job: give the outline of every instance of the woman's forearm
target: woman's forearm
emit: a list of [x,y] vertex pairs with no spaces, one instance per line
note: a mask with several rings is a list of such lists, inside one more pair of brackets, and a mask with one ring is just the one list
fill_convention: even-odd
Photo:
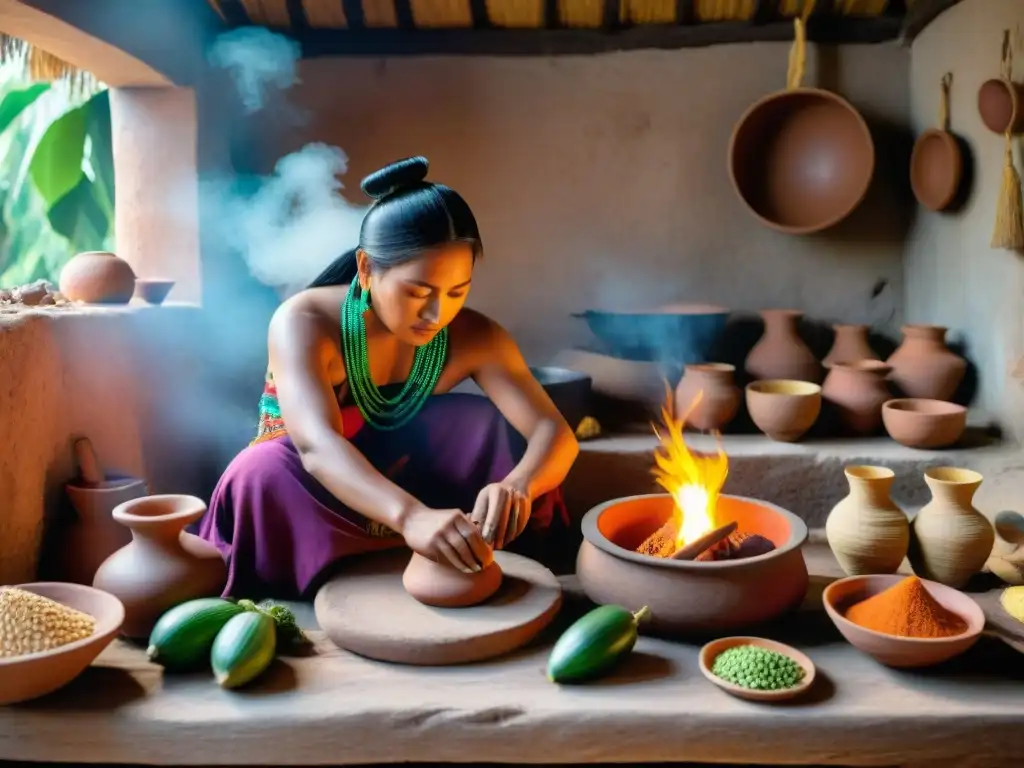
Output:
[[339,435],[333,434],[319,438],[315,444],[304,447],[300,452],[304,468],[336,498],[352,510],[397,532],[401,532],[406,518],[411,511],[420,506],[420,502],[382,474],[348,441]]
[[578,455],[579,447],[575,436],[563,421],[543,420],[538,424],[529,437],[527,448],[521,460],[508,476],[506,482],[528,489],[530,497],[536,498],[555,489],[562,484]]

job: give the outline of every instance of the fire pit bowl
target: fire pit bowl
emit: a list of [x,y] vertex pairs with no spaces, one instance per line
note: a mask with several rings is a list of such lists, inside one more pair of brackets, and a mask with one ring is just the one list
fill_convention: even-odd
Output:
[[736,521],[740,532],[757,533],[771,540],[777,548],[765,554],[742,559],[704,562],[674,560],[637,553],[636,548],[674,515],[674,501],[669,494],[648,494],[613,500],[591,509],[581,522],[584,539],[577,557],[577,575],[588,597],[598,604],[618,604],[634,612],[646,604],[651,609],[651,619],[641,625],[643,631],[666,636],[729,632],[773,619],[801,604],[808,587],[808,573],[801,549],[809,534],[805,523],[793,514],[768,502],[724,494],[719,497],[717,519],[723,522]]

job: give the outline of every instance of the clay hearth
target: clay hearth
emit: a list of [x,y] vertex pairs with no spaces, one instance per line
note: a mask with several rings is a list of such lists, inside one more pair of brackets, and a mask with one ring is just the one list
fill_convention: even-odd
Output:
[[670,636],[730,631],[768,621],[799,605],[807,592],[808,575],[801,548],[809,533],[804,522],[788,511],[764,501],[722,494],[718,500],[716,520],[737,522],[739,532],[762,535],[775,545],[775,549],[762,555],[733,560],[709,561],[684,561],[638,553],[635,549],[675,515],[674,501],[669,494],[651,494],[613,500],[593,508],[582,520],[584,539],[577,558],[577,574],[589,598],[600,604],[618,604],[634,611],[647,604],[651,610],[651,619],[643,625],[643,631]]

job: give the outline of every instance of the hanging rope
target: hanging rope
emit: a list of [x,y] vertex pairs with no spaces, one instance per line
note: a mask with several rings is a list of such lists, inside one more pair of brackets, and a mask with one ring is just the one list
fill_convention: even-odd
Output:
[[816,0],[806,0],[800,17],[794,19],[794,42],[790,50],[787,77],[787,90],[793,90],[801,87],[806,67],[806,22],[814,9]]
[[1002,185],[997,205],[996,218],[990,247],[1012,250],[1024,250],[1024,200],[1022,196],[1021,181],[1014,164],[1013,141],[1013,131],[1021,106],[1018,102],[1017,91],[1012,81],[1013,71],[1013,53],[1010,30],[1004,30],[1001,75],[1005,88],[1011,99],[1011,115],[1004,133],[1004,167]]
[[948,72],[942,77],[941,84],[940,104],[939,113],[939,120],[938,124],[941,130],[945,131],[949,131],[950,113],[950,95],[952,79],[952,73]]

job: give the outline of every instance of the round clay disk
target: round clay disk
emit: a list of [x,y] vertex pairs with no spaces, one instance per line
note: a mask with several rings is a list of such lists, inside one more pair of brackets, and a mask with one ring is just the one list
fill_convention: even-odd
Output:
[[313,607],[320,627],[338,647],[369,658],[396,663],[438,666],[474,662],[506,654],[525,645],[549,624],[561,608],[562,594],[558,581],[548,569],[533,560],[507,552],[495,552],[495,559],[504,574],[500,588],[487,600],[472,607],[442,608],[425,605],[408,594],[403,584],[403,575],[411,555],[406,549],[353,557],[317,593]]

